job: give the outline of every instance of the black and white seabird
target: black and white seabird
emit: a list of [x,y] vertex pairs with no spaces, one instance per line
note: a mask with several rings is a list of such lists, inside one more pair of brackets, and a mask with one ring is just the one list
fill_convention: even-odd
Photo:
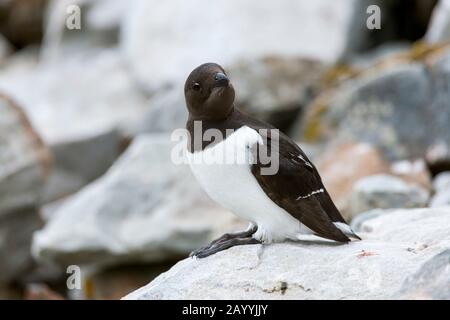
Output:
[[[250,227],[245,231],[226,234],[215,240],[208,246],[195,251],[190,255],[202,258],[237,245],[278,242],[286,240],[298,240],[304,230],[312,231],[317,236],[339,242],[347,243],[352,238],[360,239],[346,223],[327,191],[316,168],[297,144],[280,132],[278,138],[278,171],[271,175],[262,175],[261,170],[266,164],[252,157],[255,149],[265,143],[268,150],[273,139],[270,133],[274,127],[240,112],[234,105],[235,91],[224,69],[216,63],[206,63],[193,70],[187,79],[184,88],[186,103],[189,113],[187,128],[189,132],[189,140],[187,144],[187,156],[192,172],[200,184],[211,198],[238,216],[251,222]],[[237,155],[254,161],[241,162],[205,161],[209,157],[215,158],[219,150],[233,150]],[[223,139],[209,137],[205,139],[204,135],[209,129],[222,133]],[[202,126],[198,132],[198,123]]]

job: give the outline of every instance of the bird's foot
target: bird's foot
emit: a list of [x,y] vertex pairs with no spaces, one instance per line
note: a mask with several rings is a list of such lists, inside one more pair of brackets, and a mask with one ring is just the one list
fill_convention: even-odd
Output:
[[210,248],[211,250],[214,246],[218,247],[221,243],[228,242],[234,239],[246,239],[251,238],[253,234],[257,231],[257,226],[252,224],[251,224],[247,230],[239,232],[231,233],[227,233],[218,238],[214,240],[207,246],[201,248],[190,253],[189,257],[199,257],[200,252],[207,252]]
[[260,241],[255,239],[250,236],[245,238],[233,238],[228,240],[224,240],[216,243],[210,246],[196,251],[191,253],[191,257],[202,258],[207,257],[216,253],[230,248],[234,246],[245,245],[256,244],[260,244]]

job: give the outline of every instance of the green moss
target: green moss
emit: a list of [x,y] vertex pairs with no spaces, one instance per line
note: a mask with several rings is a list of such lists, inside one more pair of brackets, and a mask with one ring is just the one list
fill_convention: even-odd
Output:
[[333,86],[343,80],[349,79],[357,76],[360,72],[360,70],[356,68],[349,65],[343,64],[337,64],[325,71],[321,78],[321,83],[324,87],[328,87]]
[[434,44],[429,44],[420,40],[412,45],[411,50],[409,50],[406,57],[410,60],[413,61],[423,61],[425,60],[429,57],[433,55],[438,54],[445,50],[450,49],[450,44],[446,43]]

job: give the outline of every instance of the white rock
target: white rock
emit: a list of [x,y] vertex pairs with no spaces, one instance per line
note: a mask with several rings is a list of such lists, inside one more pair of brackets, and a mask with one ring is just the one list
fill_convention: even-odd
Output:
[[389,210],[385,209],[372,209],[374,210],[367,211],[363,213],[359,214],[352,219],[350,225],[352,230],[353,230],[358,234],[361,230],[363,224],[368,220],[376,218],[384,214],[388,214],[394,210],[396,209]]
[[180,262],[147,285],[127,295],[124,299],[308,299],[389,299],[399,290],[406,277],[416,272],[421,264],[450,246],[450,208],[442,209],[399,210],[365,222],[363,228],[372,231],[362,234],[364,240],[351,243],[347,245],[335,245],[328,242],[312,242],[273,244],[265,246],[257,245],[235,247],[204,259],[186,259]]
[[443,190],[435,194],[430,201],[430,207],[439,207],[446,206],[450,205],[450,188]]
[[428,190],[432,189],[431,188],[431,174],[426,162],[422,159],[418,159],[414,160],[403,160],[392,163],[390,170],[392,174],[400,178],[406,182],[416,184],[421,186]]
[[352,191],[350,208],[352,216],[377,208],[385,209],[394,208],[410,208],[425,207],[429,198],[429,194],[427,190],[417,185],[407,183],[397,177],[381,174],[383,175],[376,175],[363,178],[355,184]]
[[154,94],[151,99],[148,110],[139,122],[132,128],[131,134],[134,135],[141,133],[170,132],[176,129],[185,127],[188,115],[185,102],[184,93],[181,86],[176,88],[172,88],[165,90],[161,90]]
[[206,2],[201,0],[160,2],[155,0],[138,0],[132,5],[122,26],[120,44],[130,66],[139,81],[151,90],[173,85],[184,80],[189,72],[199,64],[212,61],[227,66],[241,59],[252,60],[267,56],[300,57],[314,58],[326,62],[334,62],[351,46],[358,47],[357,41],[363,39],[359,35],[368,33],[365,23],[352,23],[364,14],[369,2],[363,1],[346,0],[333,3],[326,1],[288,0],[275,2],[268,0],[217,0],[213,2]]
[[32,122],[45,141],[51,145],[68,141],[80,140],[84,137],[95,136],[115,128],[125,129],[138,119],[147,108],[147,99],[139,91],[128,75],[125,65],[117,51],[112,50],[94,50],[87,52],[75,52],[71,55],[51,62],[38,64],[35,68],[28,70],[18,67],[0,75],[0,89],[12,96],[22,106]]
[[[41,57],[47,61],[66,55],[70,55],[73,51],[80,51],[94,47],[101,48],[117,45],[119,31],[122,20],[125,15],[127,10],[133,5],[133,0],[124,1],[120,0],[52,0],[47,7],[44,37],[41,49]],[[73,22],[74,10],[76,7],[80,8],[81,15],[80,24],[80,29],[70,29],[66,26],[68,21]]]
[[450,172],[442,172],[435,177],[433,183],[433,187],[435,191],[438,191],[450,188]]
[[128,132],[147,110],[147,98],[141,94],[127,73],[126,68],[117,51],[112,50],[93,50],[82,53],[77,51],[47,63],[40,63],[31,68],[27,58],[0,75],[0,88],[16,99],[24,109],[37,131],[51,148],[55,157],[54,170],[50,181],[52,185],[47,188],[58,192],[46,191],[45,199],[51,200],[72,193],[107,170],[120,151],[121,137]]
[[106,172],[108,168],[112,165],[122,150],[123,138],[117,130],[111,130],[101,134],[83,137],[80,140],[68,141],[51,145],[51,149],[53,156],[53,162],[54,166],[47,182],[41,193],[41,199],[44,204],[58,199],[79,190],[88,183],[94,180]]
[[423,265],[418,272],[406,279],[401,289],[397,294],[397,297],[403,300],[408,299],[415,299],[422,300],[426,299],[443,300],[450,300],[450,249],[447,249],[434,257],[425,263]]
[[423,249],[434,242],[439,243],[440,239],[447,243],[450,241],[448,235],[450,228],[448,228],[450,217],[450,207],[443,207],[441,208],[405,209],[391,210],[387,210],[378,217],[364,221],[362,224],[359,232],[363,235],[363,238],[377,239],[381,239],[388,242],[397,243],[411,243],[413,249]]
[[439,1],[433,12],[430,23],[429,28],[425,36],[425,40],[431,43],[445,42],[450,40],[450,0],[439,0]]
[[184,256],[224,232],[244,228],[246,224],[240,224],[233,215],[219,208],[209,200],[200,188],[186,165],[174,165],[171,160],[172,143],[169,136],[162,135],[138,137],[129,148],[104,176],[89,185],[63,203],[56,211],[48,224],[34,236],[33,251],[37,257],[62,264],[90,264],[94,265],[111,264],[134,261],[159,261]]
[[446,206],[450,205],[450,172],[443,172],[436,176],[433,182],[433,187],[436,192],[433,196],[430,201],[430,207],[437,207]]

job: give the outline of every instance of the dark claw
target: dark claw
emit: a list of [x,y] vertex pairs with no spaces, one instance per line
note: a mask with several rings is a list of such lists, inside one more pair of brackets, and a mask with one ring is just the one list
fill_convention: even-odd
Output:
[[208,248],[204,249],[197,250],[194,255],[195,257],[200,258],[204,258],[216,253],[230,248],[234,246],[245,245],[256,244],[260,244],[261,242],[251,237],[246,237],[248,238],[233,238],[229,240],[225,240],[215,244]]
[[215,246],[227,241],[238,238],[251,238],[251,237],[257,230],[257,226],[253,226],[253,227],[247,230],[239,232],[233,233],[227,233],[216,239],[212,241],[209,245],[193,251],[189,254],[189,257],[195,257],[193,256],[199,257],[200,254],[210,249]]

